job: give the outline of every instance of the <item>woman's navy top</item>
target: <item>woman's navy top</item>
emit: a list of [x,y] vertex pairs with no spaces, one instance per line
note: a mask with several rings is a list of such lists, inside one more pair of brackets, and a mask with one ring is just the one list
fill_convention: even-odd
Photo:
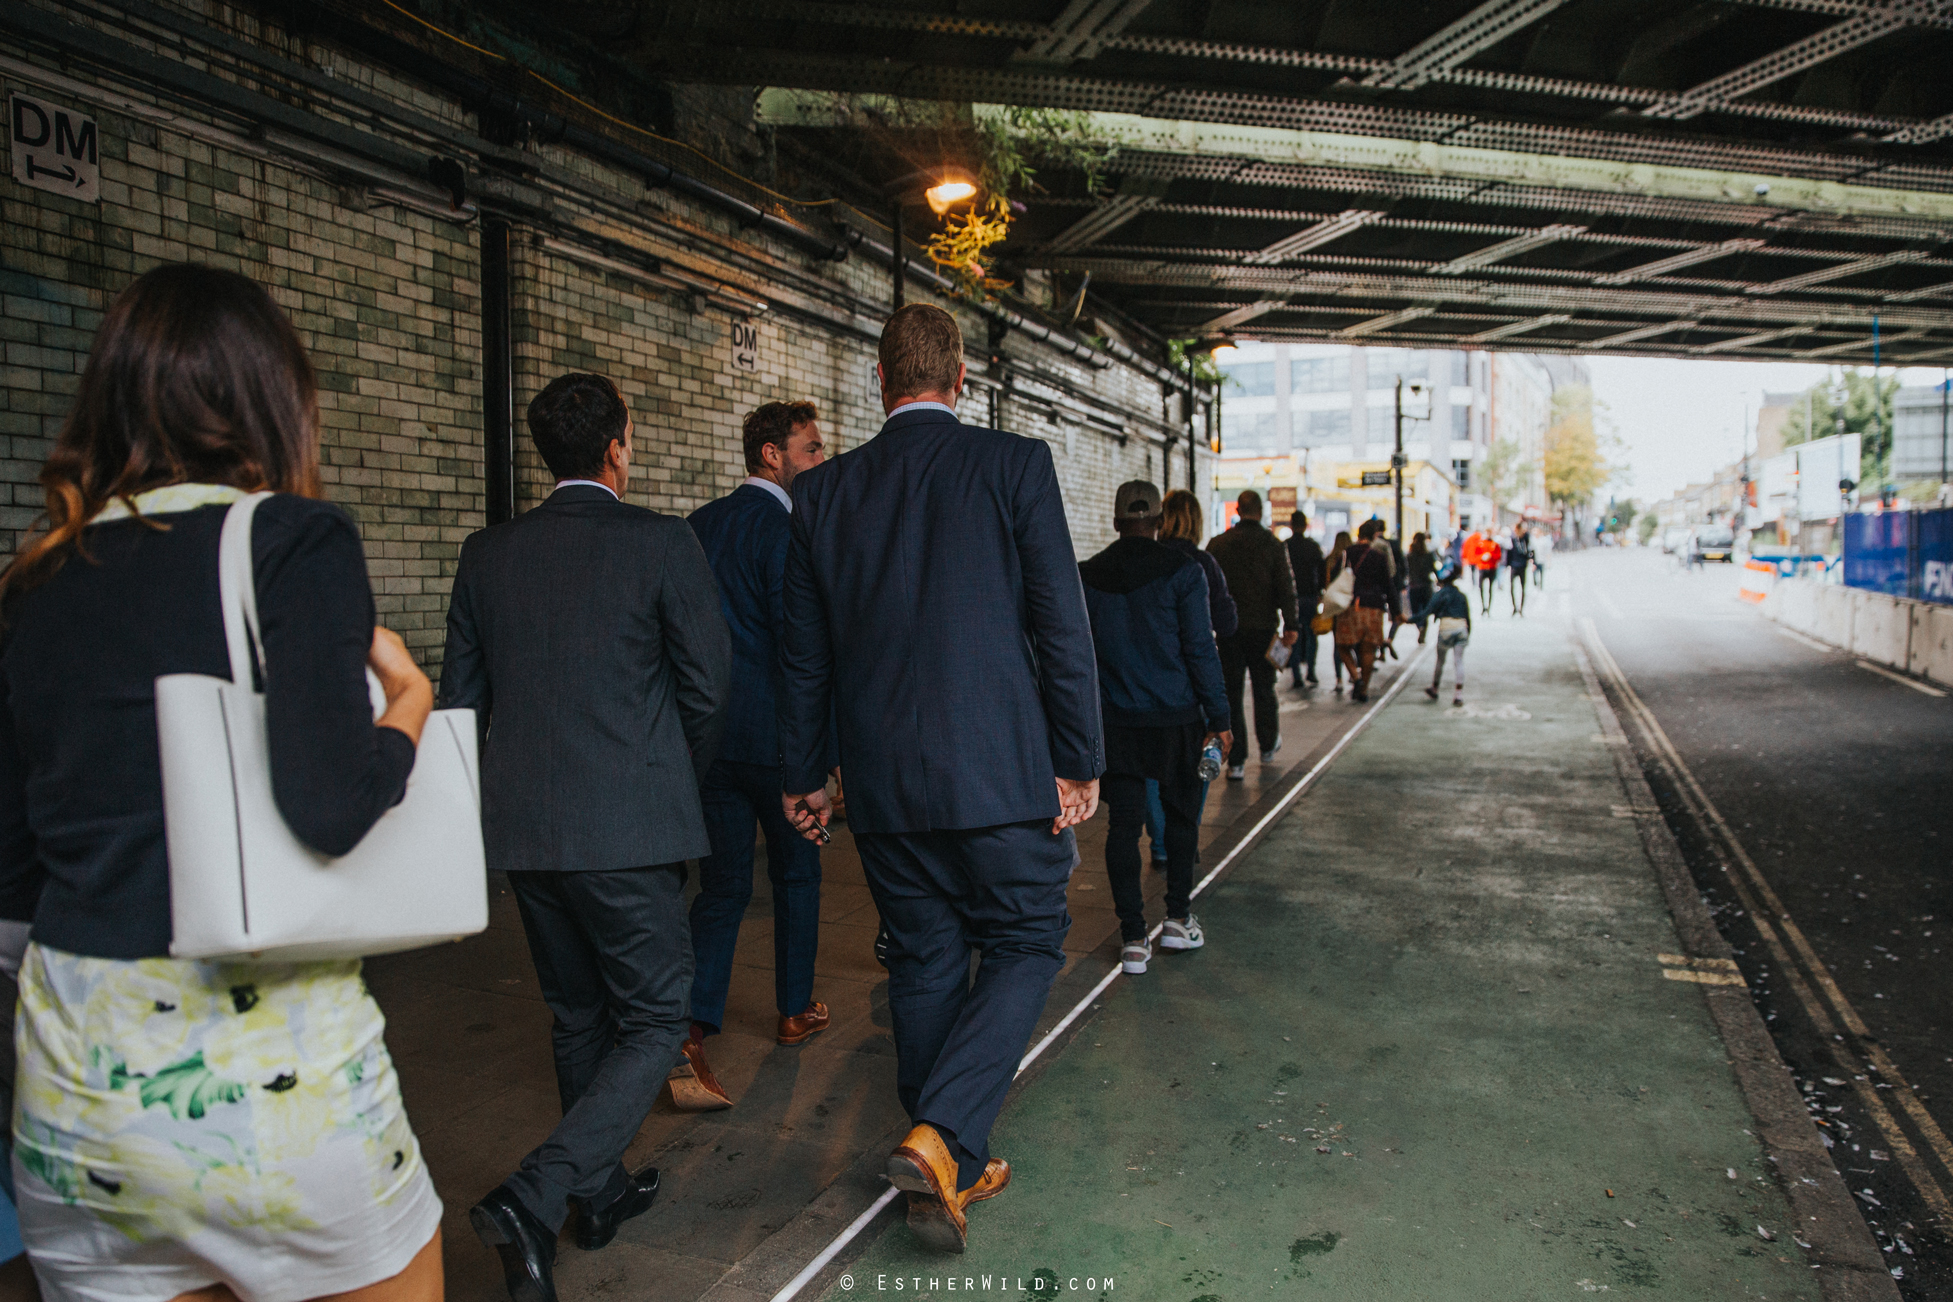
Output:
[[[92,524],[52,578],[7,600],[0,629],[0,917],[32,921],[32,940],[72,954],[118,959],[168,956],[172,924],[153,680],[168,673],[232,676],[218,595],[218,542],[227,506]],[[376,614],[359,537],[345,512],[324,502],[282,495],[264,501],[255,514],[252,542],[266,678],[266,717],[274,796],[292,832],[319,852],[335,856],[350,850],[403,794],[416,750],[404,732],[375,726],[364,673]]]

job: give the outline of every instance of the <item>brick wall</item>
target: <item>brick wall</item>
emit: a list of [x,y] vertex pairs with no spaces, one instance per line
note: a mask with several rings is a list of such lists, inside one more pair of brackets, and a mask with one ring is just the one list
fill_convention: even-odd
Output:
[[[10,552],[41,507],[38,470],[66,414],[103,308],[134,277],[159,262],[190,259],[235,269],[263,282],[299,327],[320,374],[326,492],[354,516],[364,537],[381,615],[437,670],[447,594],[461,539],[483,522],[478,238],[474,227],[398,207],[367,207],[334,176],[246,143],[231,149],[112,107],[115,95],[160,103],[143,85],[66,69],[60,75],[100,90],[102,98],[0,75],[0,87],[83,110],[100,123],[101,203],[88,205],[0,178],[0,347],[0,552]],[[832,446],[841,451],[871,436],[883,419],[872,387],[873,327],[886,302],[888,271],[858,258],[835,264],[758,241],[721,214],[665,193],[607,204],[604,195],[643,196],[636,179],[554,146],[534,151],[587,189],[565,195],[554,219],[515,231],[513,289],[519,509],[547,494],[549,481],[522,428],[521,409],[550,378],[568,369],[600,370],[616,379],[634,408],[638,433],[631,499],[680,514],[730,490],[743,475],[738,428],[744,411],[773,398],[809,398],[821,406]],[[1159,384],[1120,365],[1099,371],[1013,335],[1004,351],[1029,372],[1002,402],[1002,426],[1051,441],[1081,557],[1109,542],[1112,492],[1124,478],[1161,478],[1161,449],[1142,422],[1163,416]],[[540,246],[540,238],[571,228],[677,262],[790,308],[755,316],[760,342],[757,372],[736,370],[728,337],[734,316],[696,295],[595,268]],[[343,80],[447,122],[463,122],[459,107],[327,48],[303,56]],[[701,116],[740,96],[679,95],[680,129],[706,139],[738,137],[745,124],[714,125]],[[261,38],[249,17],[185,2],[180,10],[248,38]],[[1099,429],[1050,380],[1095,394],[1119,431]],[[987,323],[973,308],[956,306],[967,337],[981,347]],[[0,51],[44,69],[53,61],[0,39]],[[984,421],[988,395],[973,387],[964,415]],[[1186,485],[1184,447],[1175,453],[1171,482]],[[263,33],[266,47],[290,57],[288,45]]]

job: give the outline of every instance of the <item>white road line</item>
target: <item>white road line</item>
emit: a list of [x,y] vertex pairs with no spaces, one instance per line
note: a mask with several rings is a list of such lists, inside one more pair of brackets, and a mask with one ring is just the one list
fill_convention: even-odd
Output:
[[1799,643],[1811,649],[1828,653],[1834,652],[1839,649],[1772,622],[1770,626],[1772,630],[1784,637]]
[[1943,697],[1947,694],[1942,690],[1931,686],[1866,660],[1861,659],[1856,662],[1858,668],[1889,679],[1932,697]]
[[[1281,816],[1313,785],[1339,755],[1389,704],[1413,678],[1411,671],[1424,654],[1421,646],[1402,662],[1397,678],[1375,703],[1300,780],[1244,834],[1214,868],[1193,887],[1190,898],[1198,896],[1251,845],[1272,822]],[[809,1283],[894,1200],[898,1192],[892,1185],[825,1247],[771,1298],[770,1302],[789,1302]],[[1014,1076],[1021,1074],[1122,975],[1122,966],[1116,963],[1021,1060]],[[1162,928],[1157,924],[1149,933],[1149,940],[1157,936]]]
[[[1953,1223],[1953,1202],[1929,1170],[1871,1082],[1844,1051],[1844,1039],[1835,1029],[1840,1023],[1853,1039],[1856,1054],[1869,1060],[1940,1162],[1953,1172],[1953,1145],[1869,1029],[1791,915],[1618,665],[1591,619],[1582,619],[1583,637],[1599,674],[1612,684],[1690,813],[1713,841],[1718,840],[1741,872],[1724,871],[1795,995],[1841,1067],[1854,1078],[1858,1098],[1942,1227]],[[1815,991],[1819,990],[1839,1016],[1834,1022]]]

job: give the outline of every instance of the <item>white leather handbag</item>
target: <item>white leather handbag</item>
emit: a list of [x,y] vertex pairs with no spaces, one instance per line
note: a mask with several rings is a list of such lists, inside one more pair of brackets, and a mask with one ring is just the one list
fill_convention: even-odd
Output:
[[335,859],[310,849],[289,830],[273,798],[264,696],[254,688],[248,666],[256,662],[261,677],[279,672],[261,658],[250,527],[256,506],[271,494],[259,493],[236,500],[228,510],[219,544],[220,593],[233,681],[194,673],[161,676],[155,682],[173,921],[171,952],[175,958],[247,957],[265,962],[343,959],[415,948],[480,932],[487,926],[486,873],[480,819],[475,717],[472,710],[435,710],[426,723],[403,801],[387,811],[352,851]]

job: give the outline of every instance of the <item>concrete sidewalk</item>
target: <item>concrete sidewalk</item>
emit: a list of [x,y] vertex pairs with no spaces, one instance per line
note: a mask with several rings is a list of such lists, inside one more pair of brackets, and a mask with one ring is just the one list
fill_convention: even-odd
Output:
[[[1342,1299],[1555,1299],[1602,1292],[1669,1299],[1812,1298],[1821,1290],[1698,983],[1669,977],[1680,942],[1564,625],[1543,607],[1531,620],[1480,620],[1463,710],[1401,693],[1269,835],[1197,902],[1209,946],[1113,984],[1082,1031],[1012,1102],[992,1142],[1016,1171],[1010,1191],[972,1211],[969,1255],[952,1260],[923,1250],[895,1216],[826,1288],[826,1298],[973,1292],[1237,1301],[1264,1293]],[[1088,856],[1078,875],[1103,879],[1103,863]]]

